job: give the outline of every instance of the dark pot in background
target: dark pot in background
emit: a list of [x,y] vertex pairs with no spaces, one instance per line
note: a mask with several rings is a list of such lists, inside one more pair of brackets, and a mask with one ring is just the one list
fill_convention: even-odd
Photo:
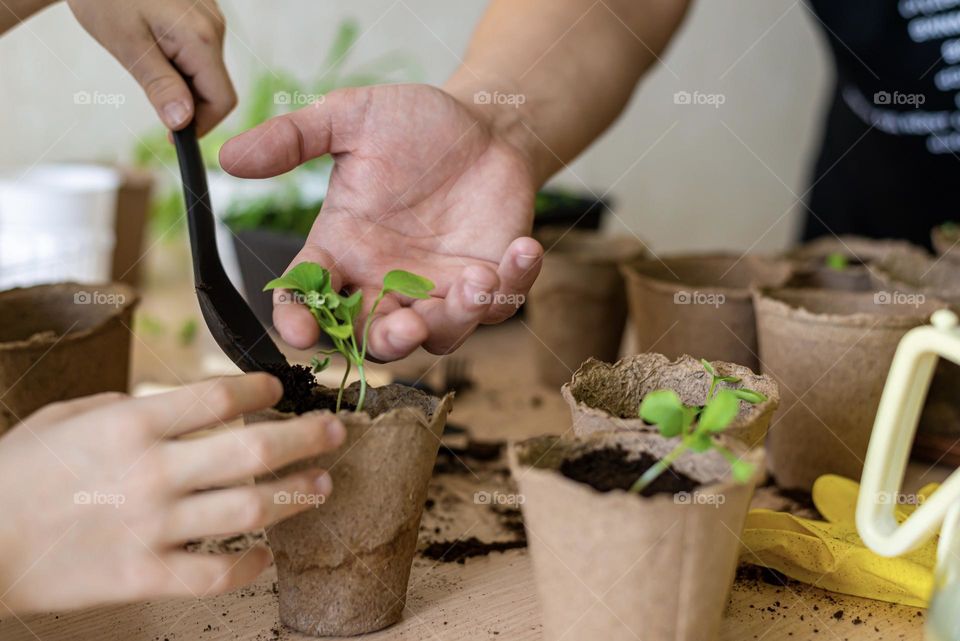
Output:
[[936,227],[931,230],[931,241],[937,255],[953,262],[960,262],[960,227],[955,223],[946,223]]
[[564,230],[575,229],[598,230],[607,212],[612,205],[610,199],[599,199],[589,195],[576,194],[554,189],[545,189],[537,194],[535,205],[534,230],[556,227]]
[[74,283],[61,283],[0,291],[0,434],[39,408],[51,403],[109,391],[126,392],[128,385],[132,313],[138,301],[135,290],[123,284],[86,285]]
[[234,231],[232,237],[241,273],[245,298],[256,316],[265,327],[273,327],[272,312],[273,308],[272,293],[262,291],[267,282],[282,275],[302,248],[306,239],[297,234],[261,229]]
[[757,352],[755,320],[750,290],[754,286],[780,286],[790,278],[792,268],[788,262],[759,255],[740,256],[727,254],[690,254],[635,262],[621,267],[626,278],[631,322],[638,342],[637,351],[662,353],[673,360],[686,354],[711,361],[718,360],[742,365],[754,371],[759,371]]
[[617,359],[628,311],[623,279],[618,267],[619,262],[636,260],[645,253],[642,242],[631,236],[603,236],[596,232],[581,230],[551,230],[536,234],[546,251],[541,272],[529,295],[526,312],[536,349],[539,378],[547,385],[558,387],[569,380],[571,373],[590,357],[608,361]]

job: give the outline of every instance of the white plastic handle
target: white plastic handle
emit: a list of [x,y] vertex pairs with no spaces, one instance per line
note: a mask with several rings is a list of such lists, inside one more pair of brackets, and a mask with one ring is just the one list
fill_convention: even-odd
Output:
[[902,485],[911,447],[924,401],[938,358],[944,357],[960,365],[960,333],[957,315],[947,309],[936,311],[931,318],[932,325],[913,329],[904,336],[897,348],[880,401],[865,461],[856,511],[857,528],[864,544],[881,556],[898,556],[915,549],[935,534],[951,506],[960,501],[960,475],[955,471],[929,499],[900,525],[895,518],[895,507]]

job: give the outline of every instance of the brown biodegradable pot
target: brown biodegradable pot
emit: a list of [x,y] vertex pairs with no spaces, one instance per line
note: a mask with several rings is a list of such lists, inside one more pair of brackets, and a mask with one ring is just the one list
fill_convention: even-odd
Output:
[[739,538],[755,485],[762,472],[762,449],[734,451],[757,466],[757,472],[747,484],[739,485],[729,478],[729,465],[717,452],[682,456],[671,468],[701,483],[692,493],[664,494],[643,497],[620,490],[600,492],[559,472],[563,465],[593,451],[620,447],[634,460],[645,453],[661,459],[676,443],[649,432],[597,432],[581,439],[542,436],[515,444],[510,449],[511,470],[518,482],[543,619],[544,639],[602,639],[606,641],[708,641],[716,638],[735,572],[740,545]]
[[610,237],[593,232],[573,230],[566,233],[541,231],[538,236],[546,249],[542,270],[530,293],[526,309],[537,352],[537,366],[540,380],[549,386],[560,386],[569,379],[571,373],[590,356],[609,361],[617,358],[626,320],[627,306],[623,280],[617,263],[639,259],[644,253],[643,244],[633,236]]
[[[698,360],[686,355],[674,361],[660,354],[647,353],[627,357],[613,364],[591,359],[584,363],[569,382],[562,387],[561,392],[571,411],[574,435],[583,436],[600,431],[630,430],[649,431],[650,427],[638,415],[639,404],[649,392],[665,389],[674,390],[685,404],[693,406],[704,404],[712,379]],[[767,401],[756,404],[741,401],[739,414],[724,433],[751,447],[762,445],[771,419],[779,404],[778,386],[772,378],[756,374],[743,366],[719,361],[711,363],[719,375],[740,377],[739,383],[718,383],[718,389],[748,388],[766,395]]]
[[656,351],[674,359],[688,353],[698,358],[736,363],[756,371],[760,368],[757,358],[755,323],[750,286],[780,286],[790,278],[791,268],[788,262],[755,255],[742,256],[718,255],[691,255],[640,261],[624,266],[631,319],[637,338],[639,352]]
[[932,299],[885,299],[881,293],[844,292],[807,289],[781,289],[756,292],[756,303],[760,352],[763,371],[776,379],[780,386],[782,404],[779,417],[770,428],[767,441],[771,471],[781,487],[810,489],[815,479],[826,472],[859,479],[879,400],[894,352],[902,336],[910,329],[927,322],[929,315],[944,304]]
[[134,289],[122,284],[84,285],[73,283],[61,283],[0,291],[0,434],[39,408],[50,403],[108,391],[126,391],[128,386],[131,333],[131,317],[138,300]]
[[[792,250],[784,256],[795,265],[795,272],[789,283],[789,287],[808,287],[847,291],[873,291],[874,285],[871,275],[871,266],[881,261],[893,253],[901,253],[919,255],[926,255],[926,250],[905,240],[875,239],[850,235],[843,236],[825,236],[806,243]],[[839,270],[827,266],[827,258],[834,254],[842,255],[849,261],[845,269]]]
[[[909,253],[895,253],[880,262],[873,271],[875,287],[888,297],[908,297],[912,294],[943,300],[956,312],[960,312],[960,262],[945,257],[937,258]],[[960,366],[942,358],[938,363],[926,397],[919,424],[919,432],[960,435]]]
[[[322,505],[277,524],[267,532],[278,571],[280,619],[286,626],[307,634],[319,636],[351,636],[376,631],[399,621],[404,610],[408,579],[417,542],[418,530],[428,485],[446,419],[452,403],[452,394],[439,399],[400,384],[369,389],[363,413],[341,411],[339,416],[347,428],[347,440],[337,451],[294,464],[278,474],[316,467],[329,470],[335,490]],[[295,415],[270,410],[245,416],[246,424],[288,418]],[[345,392],[345,403],[354,404],[359,389],[355,383]],[[320,392],[332,401],[336,395],[336,389]]]

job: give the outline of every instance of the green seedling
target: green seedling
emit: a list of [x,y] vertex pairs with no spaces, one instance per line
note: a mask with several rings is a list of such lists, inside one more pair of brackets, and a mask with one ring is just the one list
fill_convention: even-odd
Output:
[[661,435],[667,438],[679,437],[680,441],[674,449],[647,470],[630,488],[631,492],[640,493],[668,469],[684,452],[704,453],[714,449],[730,462],[733,476],[737,482],[744,483],[751,477],[754,471],[753,465],[736,457],[730,450],[716,442],[714,437],[724,431],[738,415],[740,400],[753,404],[768,400],[763,394],[746,388],[734,389],[718,389],[719,383],[737,383],[741,379],[731,376],[719,376],[708,361],[701,359],[701,364],[711,376],[712,380],[703,406],[688,406],[683,403],[673,390],[659,390],[647,394],[639,406],[639,416],[646,422],[656,425]]
[[286,289],[298,293],[322,330],[333,342],[334,348],[322,351],[312,358],[311,365],[315,373],[321,371],[329,365],[331,355],[339,353],[346,361],[347,367],[341,382],[337,398],[336,411],[340,410],[346,382],[352,367],[357,367],[360,380],[360,390],[355,411],[362,411],[366,395],[365,360],[368,339],[371,323],[378,306],[386,295],[392,293],[416,299],[427,299],[435,284],[424,277],[401,270],[390,271],[384,277],[382,287],[372,305],[359,337],[355,332],[356,322],[362,308],[362,291],[345,296],[333,289],[329,271],[316,263],[305,262],[297,265],[283,276],[267,283],[263,290]]
[[843,252],[834,252],[826,256],[825,261],[825,265],[830,269],[837,271],[845,271],[849,265],[849,259]]

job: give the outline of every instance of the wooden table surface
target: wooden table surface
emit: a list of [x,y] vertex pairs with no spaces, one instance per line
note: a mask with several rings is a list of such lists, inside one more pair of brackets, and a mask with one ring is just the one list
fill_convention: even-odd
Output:
[[[542,638],[537,598],[527,549],[515,549],[455,563],[433,561],[418,554],[413,567],[404,619],[392,628],[364,637],[373,640],[466,639],[535,640]],[[275,571],[271,568],[253,586],[216,598],[170,600],[65,613],[15,617],[0,611],[0,637],[3,641],[105,639],[132,641],[300,639],[304,638],[283,628],[278,621]],[[797,583],[777,587],[759,580],[739,579],[732,592],[720,639],[727,641],[798,639],[851,640],[864,639],[921,640],[925,611],[835,594]],[[558,391],[536,383],[532,355],[534,338],[521,319],[497,328],[483,328],[456,355],[466,360],[476,387],[457,398],[451,422],[467,427],[476,439],[519,438],[548,432],[563,433],[571,423]],[[474,501],[473,493],[510,487],[502,461],[471,464],[468,472],[435,474],[430,490],[434,505],[424,514],[420,545],[472,536],[485,541],[515,540],[517,535],[491,507]],[[176,345],[169,332],[144,332],[135,342],[135,378],[173,384],[200,378],[204,352],[214,351],[202,328],[202,335],[190,349]],[[444,366],[440,358],[422,353],[387,368],[395,375],[437,381]],[[143,310],[172,324],[196,312],[188,292],[175,295],[176,305],[162,298],[146,299]],[[781,509],[790,502],[762,490],[754,504]],[[941,479],[949,470],[915,467],[911,475],[925,474],[924,482]],[[243,547],[249,538],[228,544]],[[227,543],[208,542],[214,549]]]

